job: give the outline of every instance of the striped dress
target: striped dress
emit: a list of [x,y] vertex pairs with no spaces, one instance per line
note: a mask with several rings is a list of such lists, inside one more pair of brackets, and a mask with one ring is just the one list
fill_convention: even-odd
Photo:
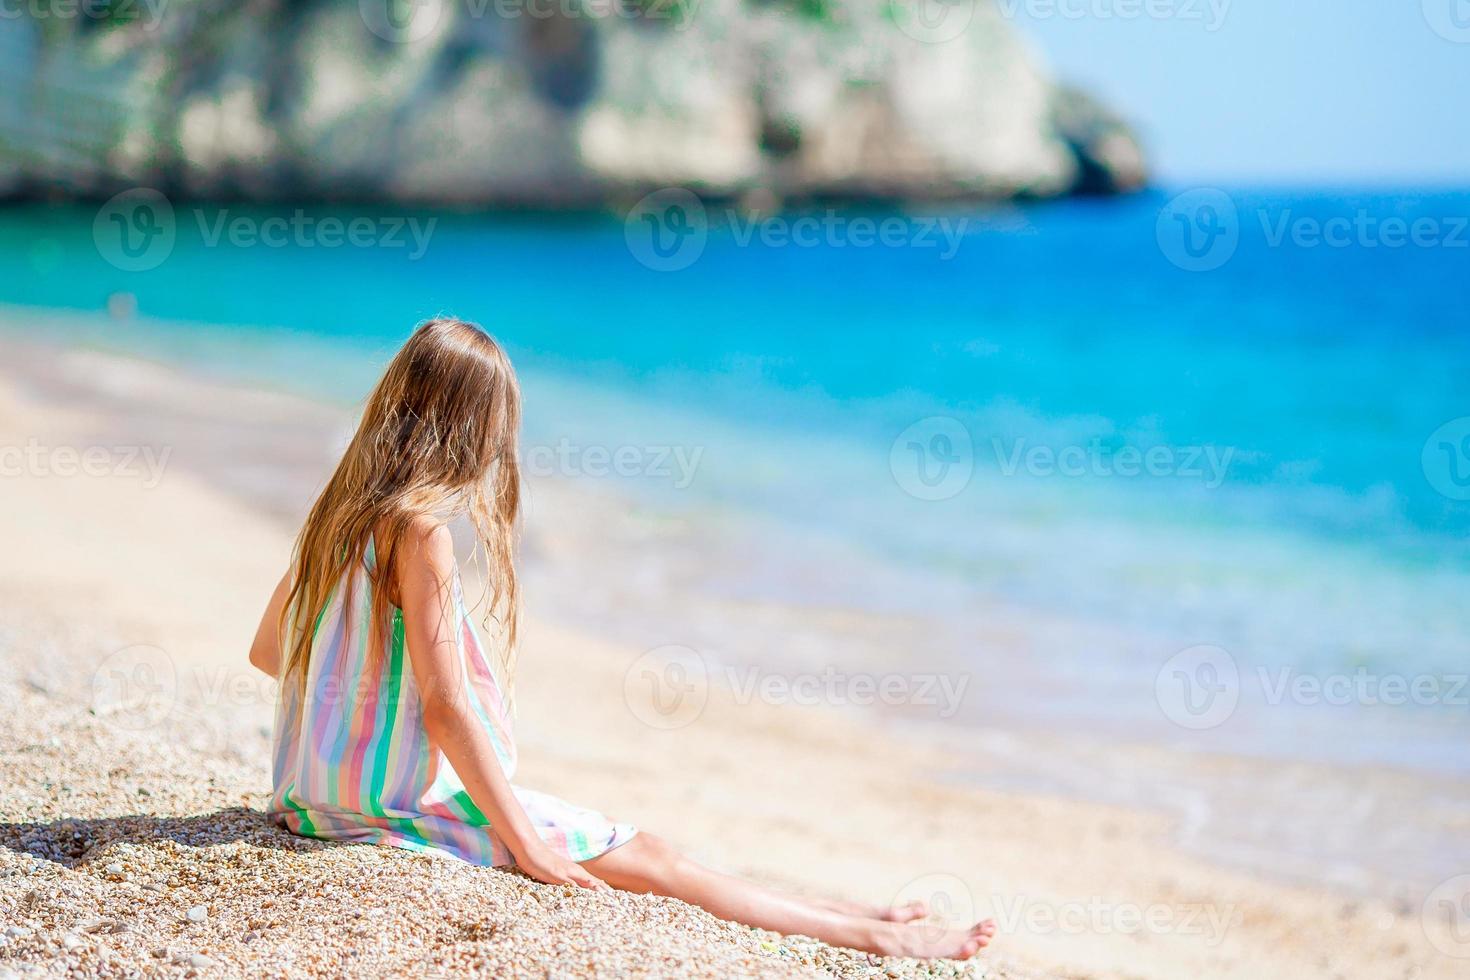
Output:
[[[295,682],[283,683],[277,708],[274,733],[272,814],[294,833],[315,838],[389,845],[422,852],[446,853],[482,866],[512,865],[515,859],[464,787],[445,756],[429,742],[423,722],[422,704],[407,657],[401,611],[393,608],[391,630],[378,649],[371,649],[369,622],[372,597],[370,574],[375,552],[370,539],[363,562],[343,576],[315,624],[305,691]],[[576,862],[592,859],[629,840],[637,831],[544,793],[513,787],[533,826],[551,848]],[[453,585],[453,606],[462,679],[508,779],[513,778],[517,755],[500,687],[473,628],[457,573]]]

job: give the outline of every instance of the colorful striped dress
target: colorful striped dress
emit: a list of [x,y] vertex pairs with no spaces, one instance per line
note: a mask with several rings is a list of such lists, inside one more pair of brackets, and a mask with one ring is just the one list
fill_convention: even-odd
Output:
[[[429,742],[423,722],[422,705],[407,655],[401,611],[393,608],[391,630],[378,649],[371,649],[369,622],[372,597],[370,574],[375,554],[370,540],[363,562],[344,575],[315,624],[305,690],[292,681],[282,685],[275,718],[272,814],[294,833],[317,838],[390,845],[417,851],[446,853],[482,866],[513,865],[514,858],[459,780],[446,757]],[[533,825],[547,845],[574,861],[588,861],[625,842],[637,831],[544,793],[512,787]],[[459,660],[475,710],[489,735],[508,780],[515,774],[516,752],[500,686],[474,630],[457,573],[452,591]]]

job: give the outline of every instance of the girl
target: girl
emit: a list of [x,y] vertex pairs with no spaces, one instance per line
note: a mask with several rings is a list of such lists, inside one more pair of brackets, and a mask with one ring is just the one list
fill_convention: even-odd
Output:
[[992,921],[941,931],[917,926],[924,907],[880,908],[796,897],[708,869],[681,855],[662,839],[544,794],[511,785],[516,758],[501,687],[469,619],[446,520],[467,516],[488,561],[490,607],[499,630],[499,677],[510,677],[520,601],[513,549],[520,497],[517,450],[520,404],[517,381],[503,349],[477,325],[443,317],[421,325],[393,359],[366,405],[359,428],[300,531],[290,567],[268,604],[251,649],[250,663],[281,680],[274,739],[272,812],[292,833],[447,853],[484,866],[515,866],[541,882],[657,893],[699,905],[721,918],[886,955],[963,958],[973,956],[996,932]]

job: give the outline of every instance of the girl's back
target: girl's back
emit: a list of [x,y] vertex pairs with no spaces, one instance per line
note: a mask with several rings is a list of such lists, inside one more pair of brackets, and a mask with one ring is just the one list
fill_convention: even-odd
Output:
[[[408,660],[402,611],[391,604],[388,628],[375,630],[371,620],[376,550],[370,538],[362,561],[346,571],[314,625],[303,684],[283,684],[275,722],[272,810],[292,832],[319,838],[386,844],[418,851],[446,852],[478,865],[514,864],[513,855],[430,736],[424,720],[424,699]],[[457,572],[452,579],[447,612],[454,639],[457,680],[507,779],[514,778],[516,752],[503,691],[474,627]],[[548,795],[513,786],[514,793],[542,840],[573,861],[589,860],[632,837],[634,829]]]
[[[392,607],[389,629],[375,629],[371,621],[374,551],[371,540],[361,563],[346,572],[314,625],[304,685],[285,684],[276,715],[273,808],[293,831],[316,837],[392,844],[416,850],[441,849],[478,864],[505,864],[511,860],[441,752],[432,746],[424,728],[422,699],[407,661],[401,611]],[[516,759],[502,692],[474,630],[455,577],[451,613],[458,643],[458,658],[470,698],[508,778],[513,778]]]

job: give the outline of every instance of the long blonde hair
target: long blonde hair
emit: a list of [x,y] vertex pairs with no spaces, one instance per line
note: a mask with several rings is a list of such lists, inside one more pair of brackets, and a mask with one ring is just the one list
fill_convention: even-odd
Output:
[[412,524],[425,518],[440,522],[467,515],[486,559],[487,614],[501,625],[501,674],[508,691],[514,664],[520,596],[514,560],[521,491],[517,444],[520,419],[520,391],[511,363],[501,346],[478,325],[452,318],[435,318],[420,324],[391,362],[368,400],[352,440],[310,512],[295,544],[290,592],[281,617],[285,649],[280,676],[305,684],[316,622],[346,570],[362,560],[371,537],[374,548],[371,624],[389,636],[390,597],[401,547]]

